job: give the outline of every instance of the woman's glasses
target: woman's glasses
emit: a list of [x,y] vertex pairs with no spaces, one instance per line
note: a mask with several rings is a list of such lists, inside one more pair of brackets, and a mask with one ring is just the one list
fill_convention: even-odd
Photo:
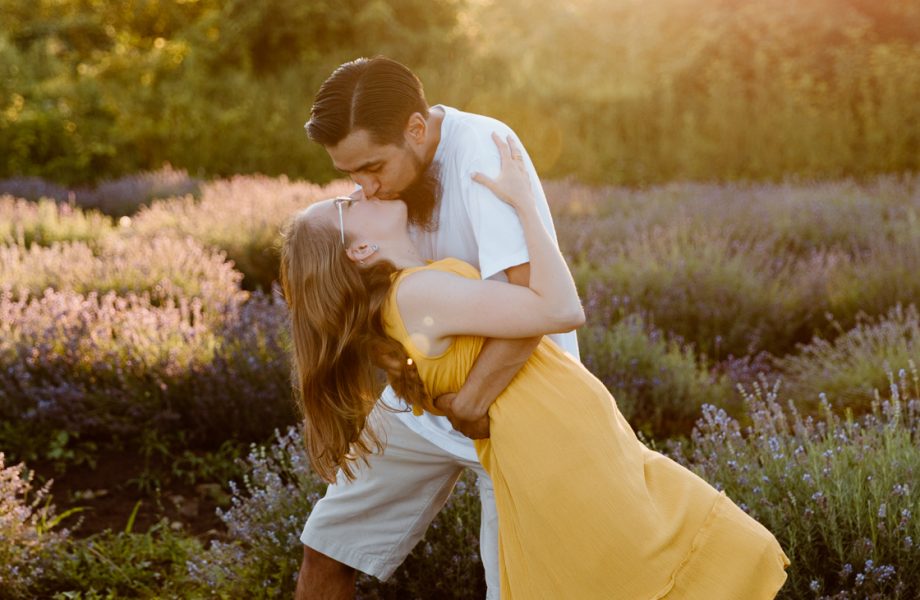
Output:
[[338,211],[339,222],[342,246],[346,245],[345,244],[344,217],[343,214],[343,205],[349,205],[356,200],[348,196],[342,196],[334,199],[334,203]]

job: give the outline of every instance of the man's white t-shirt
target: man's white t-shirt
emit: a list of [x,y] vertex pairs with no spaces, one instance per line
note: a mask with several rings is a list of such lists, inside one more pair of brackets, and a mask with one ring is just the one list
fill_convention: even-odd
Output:
[[[440,141],[433,160],[439,165],[440,196],[437,228],[433,231],[412,230],[412,236],[424,259],[437,260],[449,257],[461,259],[475,266],[484,278],[506,280],[504,270],[530,261],[522,227],[514,208],[499,199],[487,188],[471,179],[472,174],[478,172],[493,178],[500,173],[500,156],[491,135],[494,131],[503,139],[510,134],[522,150],[524,162],[528,170],[540,214],[554,241],[556,236],[547,201],[532,161],[518,138],[508,126],[498,120],[437,104],[445,114],[441,127]],[[426,413],[417,417],[409,410],[398,413],[398,418],[414,431],[446,451],[468,460],[477,460],[472,440],[454,430],[447,418]],[[579,355],[575,332],[548,336],[558,345],[577,359]],[[381,399],[390,406],[405,407],[405,403],[387,386]]]

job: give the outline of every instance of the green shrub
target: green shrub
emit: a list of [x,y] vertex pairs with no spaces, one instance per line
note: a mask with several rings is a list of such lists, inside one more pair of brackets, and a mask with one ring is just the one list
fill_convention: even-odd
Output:
[[419,73],[431,100],[503,118],[521,133],[542,173],[553,176],[574,175],[586,181],[638,184],[677,180],[778,180],[789,174],[823,178],[918,170],[920,35],[910,24],[918,19],[913,3],[807,0],[797,3],[712,3],[705,0],[662,0],[651,6],[618,0],[580,0],[576,6],[549,0],[508,0],[498,3],[418,0],[344,1],[332,4],[277,0],[270,3],[153,1],[97,12],[94,5],[74,0],[6,0],[0,23],[0,176],[35,175],[74,184],[160,167],[165,161],[206,177],[255,172],[323,180],[335,176],[322,149],[306,140],[302,130],[314,92],[336,65],[356,57],[381,53],[405,62]]
[[887,372],[906,368],[910,365],[920,364],[920,317],[914,304],[904,308],[898,306],[890,310],[883,318],[863,319],[852,329],[831,340],[817,338],[802,347],[797,354],[786,356],[777,361],[777,367],[784,376],[790,395],[806,406],[816,406],[820,394],[824,393],[846,406],[861,411],[866,411],[878,392],[887,397],[889,389]]
[[726,494],[775,534],[793,563],[780,598],[877,598],[906,599],[920,596],[920,518],[920,490],[917,485],[920,468],[920,382],[915,371],[909,377],[903,371],[890,383],[891,399],[873,403],[872,412],[857,420],[849,412],[843,417],[833,411],[827,400],[822,401],[820,417],[802,416],[791,401],[785,408],[779,403],[778,384],[768,388],[765,381],[742,393],[748,425],[744,427],[720,409],[706,406],[689,448],[671,447],[676,457]]
[[42,597],[58,600],[97,600],[121,598],[207,598],[212,596],[188,578],[185,564],[201,552],[201,544],[198,539],[177,529],[165,518],[143,533],[132,532],[132,521],[120,532],[105,531],[83,539],[71,541],[66,555],[62,557],[52,574],[36,586]]

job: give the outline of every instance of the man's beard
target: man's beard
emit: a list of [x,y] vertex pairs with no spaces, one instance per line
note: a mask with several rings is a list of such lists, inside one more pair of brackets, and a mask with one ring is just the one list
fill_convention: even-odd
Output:
[[424,231],[433,231],[437,229],[438,221],[435,209],[440,199],[441,189],[438,163],[432,161],[427,168],[421,171],[414,181],[400,193],[400,197],[407,206],[408,221],[410,225]]

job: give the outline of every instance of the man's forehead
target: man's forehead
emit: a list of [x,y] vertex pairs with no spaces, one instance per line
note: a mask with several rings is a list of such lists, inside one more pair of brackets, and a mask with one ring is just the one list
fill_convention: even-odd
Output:
[[385,158],[392,148],[388,145],[381,145],[375,142],[368,131],[363,129],[353,131],[334,146],[327,146],[327,150],[333,161],[334,167],[342,171],[349,172],[357,171],[361,168]]

